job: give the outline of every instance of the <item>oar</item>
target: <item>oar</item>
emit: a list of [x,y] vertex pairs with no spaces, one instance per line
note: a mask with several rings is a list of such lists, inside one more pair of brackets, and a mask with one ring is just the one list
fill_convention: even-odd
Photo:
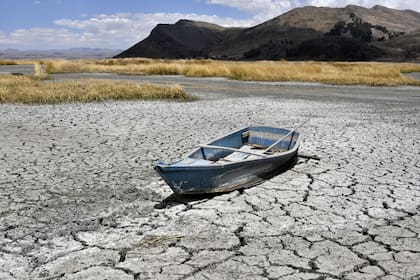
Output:
[[311,118],[309,118],[295,128],[287,133],[287,134],[275,142],[264,150],[263,153],[268,153],[272,148],[285,139],[290,135],[296,131],[298,129],[311,120]]

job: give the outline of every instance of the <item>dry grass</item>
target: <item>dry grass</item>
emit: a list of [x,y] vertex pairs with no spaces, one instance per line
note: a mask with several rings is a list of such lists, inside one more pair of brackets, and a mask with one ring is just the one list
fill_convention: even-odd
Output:
[[0,65],[16,65],[17,63],[16,61],[12,60],[0,60]]
[[404,73],[420,71],[420,64],[392,63],[375,63],[319,62],[308,61],[304,62],[270,61],[246,62],[203,60],[176,60],[142,59],[116,59],[94,60],[51,60],[45,61],[47,73],[92,72],[108,72],[121,74],[152,75],[183,75],[191,77],[225,77],[231,79],[250,81],[284,81],[317,82],[329,84],[356,85],[383,86],[410,85],[420,86],[420,82],[412,78],[401,75]]
[[39,62],[35,62],[34,65],[34,72],[33,77],[39,79],[48,79],[48,75],[45,70]]
[[60,81],[55,82],[53,81],[44,82],[25,76],[0,75],[0,103],[50,103],[71,102],[82,101],[80,102],[98,101],[111,99],[115,100],[122,99],[126,100],[139,99],[161,99],[188,100],[190,98],[182,88],[178,85],[170,87],[165,87],[148,84],[139,84],[131,82],[113,81],[89,79]]

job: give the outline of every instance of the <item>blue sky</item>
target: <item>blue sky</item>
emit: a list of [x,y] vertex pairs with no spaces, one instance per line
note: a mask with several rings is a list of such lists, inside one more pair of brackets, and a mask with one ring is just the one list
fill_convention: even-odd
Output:
[[[132,0],[130,1],[106,0],[12,0],[0,0],[0,8],[3,12],[0,21],[0,30],[9,32],[19,28],[42,27],[52,27],[54,20],[66,18],[67,19],[82,19],[90,16],[92,17],[99,14],[130,13],[171,13],[175,12],[188,14],[189,13],[216,15],[223,17],[245,18],[247,15],[236,9],[227,7],[222,5],[209,5],[204,1],[192,1],[188,0],[168,1],[157,0],[147,1],[141,1]],[[5,11],[12,11],[6,13]]]
[[371,7],[377,4],[399,9],[409,9],[420,11],[420,1],[416,0],[284,0],[256,0],[252,1],[238,0],[133,0],[0,0],[0,9],[2,13],[0,20],[0,50],[9,48],[26,49],[61,49],[77,47],[90,47],[124,49],[145,38],[157,23],[173,23],[183,18],[211,22],[225,26],[251,26],[272,18],[294,8],[307,5],[341,7],[351,4]]

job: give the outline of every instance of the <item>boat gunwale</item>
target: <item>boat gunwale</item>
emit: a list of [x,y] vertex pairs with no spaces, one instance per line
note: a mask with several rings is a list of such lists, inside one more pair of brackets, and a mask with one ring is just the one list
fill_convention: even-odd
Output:
[[[226,162],[221,164],[208,164],[186,165],[178,165],[174,166],[174,164],[183,160],[184,159],[167,164],[161,164],[159,163],[155,166],[159,168],[164,168],[165,170],[169,170],[173,171],[198,169],[199,170],[211,169],[224,168],[227,166],[231,167],[235,165],[242,165],[245,163],[249,163],[261,161],[265,161],[282,157],[291,154],[296,153],[300,145],[301,139],[301,133],[299,133],[293,148],[289,150],[272,154],[268,154],[266,157],[246,159],[239,161]],[[208,142],[209,145],[214,142],[224,138],[228,136],[239,132],[250,128],[251,127],[246,127],[237,130],[227,135],[222,136]],[[199,147],[190,152],[183,158],[191,158],[189,157],[203,148]],[[262,127],[275,128],[269,126],[257,126]]]

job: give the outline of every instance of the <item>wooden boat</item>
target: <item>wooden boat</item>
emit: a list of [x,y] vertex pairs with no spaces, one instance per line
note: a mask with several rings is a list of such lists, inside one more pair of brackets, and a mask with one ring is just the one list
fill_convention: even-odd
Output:
[[265,177],[288,164],[297,154],[300,141],[300,134],[294,130],[263,126],[253,126],[244,128],[210,142],[206,145],[201,145],[190,153],[185,159],[169,164],[158,162],[155,169],[176,194],[192,194],[226,192],[255,185],[263,181]]

